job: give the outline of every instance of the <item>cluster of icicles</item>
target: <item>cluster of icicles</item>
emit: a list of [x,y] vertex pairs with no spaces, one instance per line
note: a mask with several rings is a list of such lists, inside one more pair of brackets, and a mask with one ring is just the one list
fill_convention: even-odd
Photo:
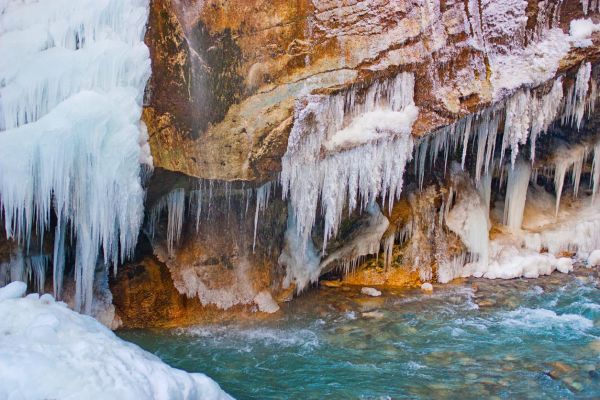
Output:
[[[55,297],[61,297],[68,244],[74,243],[75,308],[87,313],[91,312],[93,283],[96,266],[116,265],[133,252],[143,215],[144,192],[140,180],[141,164],[151,164],[146,132],[140,121],[143,92],[150,73],[149,51],[143,40],[148,11],[148,0],[41,0],[39,1],[0,1],[0,156],[0,215],[7,237],[16,240],[28,254],[33,240],[43,243],[45,230],[55,224],[53,261]],[[12,280],[33,273],[41,287],[47,262],[34,255],[23,261],[17,256],[10,265]]]
[[195,223],[195,229],[198,233],[202,222],[215,223],[212,219],[214,203],[213,197],[224,197],[229,211],[231,207],[231,197],[239,191],[245,200],[245,206],[241,211],[244,216],[248,215],[251,203],[254,198],[254,221],[253,252],[256,247],[256,240],[260,214],[267,208],[271,194],[275,188],[274,182],[268,182],[257,188],[248,188],[234,189],[230,182],[221,183],[211,180],[205,180],[199,179],[195,188],[186,192],[185,188],[176,188],[158,200],[150,210],[146,228],[147,232],[152,239],[156,238],[160,220],[165,211],[167,216],[166,237],[167,252],[172,257],[176,247],[180,240],[186,215],[192,217]]
[[[322,253],[326,251],[327,241],[336,234],[345,212],[352,213],[356,208],[365,209],[379,198],[389,208],[400,195],[405,167],[415,153],[414,167],[418,183],[422,188],[428,159],[432,168],[438,158],[443,156],[447,166],[449,154],[462,148],[462,169],[464,169],[469,143],[476,147],[475,180],[477,184],[503,163],[506,152],[510,149],[510,171],[514,170],[520,147],[529,140],[531,144],[531,163],[535,158],[535,141],[556,121],[580,129],[586,112],[592,113],[597,96],[596,82],[591,80],[591,63],[583,63],[578,70],[575,83],[564,93],[562,76],[547,85],[535,89],[521,88],[507,99],[415,141],[409,133],[416,116],[413,112],[413,78],[411,74],[405,74],[371,87],[359,102],[353,90],[331,97],[312,96],[296,110],[296,123],[291,133],[281,175],[284,198],[289,198],[290,215],[288,219],[287,245],[279,261],[287,267],[287,283],[295,282],[299,289],[317,279],[323,266],[312,242],[311,233],[320,209],[324,222]],[[557,210],[565,174],[571,167],[576,175],[581,172],[581,157],[569,164],[566,158],[560,158],[556,170]],[[519,178],[509,173],[509,191],[513,191],[508,210],[523,205],[514,198],[523,192],[518,185]],[[364,117],[375,111],[382,115],[393,114],[397,121],[388,125],[384,117],[372,119]],[[502,120],[504,122],[499,159],[495,157],[496,140]],[[518,211],[508,211],[506,223],[512,226],[519,225]],[[491,178],[486,178],[487,198],[489,203]],[[594,173],[594,194],[598,189],[596,176],[600,171],[597,167]],[[329,152],[332,140],[337,143],[337,152]],[[353,134],[353,127],[360,124],[360,136]],[[345,142],[337,137],[347,137]]]

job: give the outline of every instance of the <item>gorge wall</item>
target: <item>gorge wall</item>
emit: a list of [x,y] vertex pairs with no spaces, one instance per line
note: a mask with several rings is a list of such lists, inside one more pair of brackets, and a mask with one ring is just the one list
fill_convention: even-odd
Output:
[[[511,278],[565,270],[600,247],[600,230],[596,226],[595,199],[600,163],[595,112],[600,51],[599,1],[569,0],[419,0],[377,1],[150,0],[144,40],[153,66],[144,94],[142,119],[147,129],[154,170],[135,171],[146,191],[144,220],[135,252],[124,265],[96,266],[95,257],[87,271],[97,271],[95,294],[114,304],[119,320],[127,326],[162,326],[187,324],[222,315],[222,310],[271,313],[325,275],[356,284],[401,285],[448,281],[465,275]],[[56,243],[60,244],[60,219],[53,210],[39,252],[56,271]],[[15,262],[24,247],[11,242],[0,247],[5,281],[17,264],[35,270],[33,258],[24,253],[24,262]],[[73,281],[82,282],[67,265],[66,292]],[[97,246],[111,260],[108,240]],[[7,224],[7,200],[0,196]],[[575,221],[588,221],[585,232]],[[106,290],[108,272],[112,297]],[[67,261],[77,258],[67,249]]]

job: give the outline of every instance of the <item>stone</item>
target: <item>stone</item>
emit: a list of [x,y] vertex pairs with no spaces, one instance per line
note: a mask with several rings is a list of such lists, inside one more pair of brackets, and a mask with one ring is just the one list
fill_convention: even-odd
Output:
[[480,300],[476,301],[476,304],[480,307],[491,307],[495,305],[496,305],[496,301],[492,299],[483,299],[485,300]]
[[433,285],[431,283],[427,282],[426,282],[421,285],[421,289],[422,291],[430,293],[433,292]]
[[361,289],[361,293],[372,297],[378,297],[382,295],[382,292],[374,288],[370,287],[364,287]]
[[263,290],[254,297],[254,303],[258,306],[258,310],[262,312],[271,314],[276,312],[280,310],[280,308],[276,301],[273,298],[270,292],[266,290]]
[[588,346],[589,349],[595,352],[600,353],[600,340],[593,340]]
[[340,280],[322,280],[318,283],[322,286],[330,288],[338,288],[342,286],[342,281]]
[[380,311],[370,311],[368,312],[364,312],[360,314],[365,318],[380,319],[384,318],[384,314]]

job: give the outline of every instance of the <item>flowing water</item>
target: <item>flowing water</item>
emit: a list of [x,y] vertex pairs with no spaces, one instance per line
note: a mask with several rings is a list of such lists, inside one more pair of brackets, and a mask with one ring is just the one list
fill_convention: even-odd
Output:
[[371,298],[360,294],[360,288],[324,288],[307,293],[284,307],[278,316],[271,319],[167,330],[132,330],[119,332],[120,336],[154,353],[172,366],[189,371],[201,371],[212,377],[228,392],[239,399],[351,399],[448,398],[478,399],[483,398],[600,398],[600,279],[597,271],[578,269],[573,275],[556,274],[533,280],[496,281],[472,279],[460,284],[439,286],[431,296],[415,290],[384,291],[382,298]]

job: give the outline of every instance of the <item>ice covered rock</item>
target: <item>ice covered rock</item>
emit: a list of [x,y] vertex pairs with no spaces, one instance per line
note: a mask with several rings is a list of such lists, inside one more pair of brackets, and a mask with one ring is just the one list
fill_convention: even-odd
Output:
[[559,272],[564,273],[568,273],[573,270],[573,260],[570,258],[564,257],[560,257],[556,262],[556,268]]
[[593,251],[592,251],[587,258],[587,268],[592,267],[600,265],[600,250],[598,249]]

